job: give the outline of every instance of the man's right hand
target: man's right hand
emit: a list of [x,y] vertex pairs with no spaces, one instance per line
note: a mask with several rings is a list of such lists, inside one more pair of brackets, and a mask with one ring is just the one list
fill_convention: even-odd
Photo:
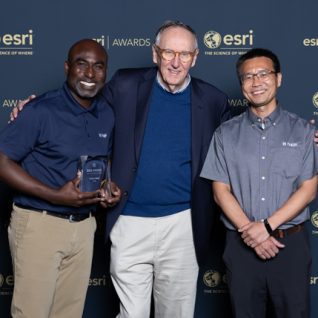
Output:
[[12,109],[11,113],[10,114],[10,122],[14,121],[18,116],[19,112],[23,110],[24,107],[28,102],[36,97],[36,95],[31,94],[28,98],[23,100],[19,100],[18,105]]
[[88,205],[96,204],[104,200],[100,195],[100,190],[93,192],[81,192],[78,186],[80,181],[79,177],[77,177],[71,181],[67,182],[64,186],[56,190],[48,192],[47,200],[53,204],[70,206],[77,207]]
[[285,245],[284,245],[274,238],[275,237],[270,236],[269,238],[261,243],[255,247],[254,246],[254,250],[259,257],[264,260],[270,259],[274,257],[279,253],[279,249],[281,249],[285,247]]
[[53,204],[79,207],[86,205],[96,204],[104,200],[100,195],[100,190],[93,192],[81,192],[79,189],[80,178],[78,176],[67,182],[61,188],[54,188],[46,185],[29,174],[19,165],[4,154],[0,152],[0,178],[10,186],[20,192],[43,199]]

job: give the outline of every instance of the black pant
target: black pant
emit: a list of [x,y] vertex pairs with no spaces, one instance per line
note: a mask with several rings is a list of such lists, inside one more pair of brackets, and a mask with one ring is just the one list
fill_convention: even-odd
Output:
[[308,238],[306,231],[302,231],[288,236],[280,240],[285,246],[275,258],[265,261],[259,258],[254,251],[245,244],[238,233],[234,231],[227,231],[226,245],[223,257],[227,270],[227,276],[233,312],[235,318],[266,318],[267,302],[271,302],[277,318],[306,318],[310,317],[309,294],[310,270],[311,266],[311,256]]

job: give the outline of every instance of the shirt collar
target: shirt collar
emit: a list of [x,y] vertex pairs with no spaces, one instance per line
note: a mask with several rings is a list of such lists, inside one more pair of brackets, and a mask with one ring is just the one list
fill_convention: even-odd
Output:
[[90,113],[96,117],[98,117],[98,105],[100,100],[100,96],[95,96],[97,97],[93,99],[92,103],[89,108],[86,108],[79,104],[75,99],[71,93],[69,88],[67,84],[67,82],[65,82],[63,86],[63,90],[64,96],[68,103],[67,104],[68,106],[75,115],[80,115],[86,113]]
[[166,91],[172,94],[180,93],[184,91],[189,85],[191,81],[191,77],[188,73],[183,84],[179,89],[174,92],[169,91],[164,85],[159,74],[159,72],[157,72],[157,74],[156,79],[158,84]]
[[[269,124],[273,125],[275,126],[279,118],[281,113],[281,109],[280,105],[277,105],[277,106],[273,112],[271,113],[266,117],[263,120],[259,117],[253,112],[249,106],[248,111],[247,115],[251,123],[260,127],[262,122],[269,126]],[[263,126],[262,129],[264,129]]]

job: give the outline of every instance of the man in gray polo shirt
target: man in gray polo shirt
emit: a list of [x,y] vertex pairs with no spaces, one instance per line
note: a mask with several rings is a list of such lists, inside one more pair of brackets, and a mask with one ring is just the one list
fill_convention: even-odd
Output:
[[243,94],[251,105],[246,112],[221,125],[214,134],[201,176],[213,181],[213,188],[215,200],[223,210],[222,219],[227,229],[227,238],[224,256],[233,311],[235,318],[252,317],[265,317],[268,301],[272,302],[276,317],[294,318],[309,317],[309,284],[311,256],[304,224],[309,217],[308,204],[315,198],[317,185],[317,156],[313,141],[315,128],[305,120],[281,108],[276,99],[277,89],[281,86],[282,77],[279,60],[275,54],[265,49],[253,49],[240,57],[237,63],[237,70]]

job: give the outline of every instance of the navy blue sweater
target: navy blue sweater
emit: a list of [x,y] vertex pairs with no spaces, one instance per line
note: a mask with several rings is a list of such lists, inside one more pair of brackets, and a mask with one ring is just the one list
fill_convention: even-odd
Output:
[[183,91],[179,93],[173,94],[165,90],[155,81],[150,101],[149,112],[137,174],[132,191],[122,214],[146,217],[158,217],[173,214],[181,211],[190,208],[191,176],[191,108],[190,85]]

